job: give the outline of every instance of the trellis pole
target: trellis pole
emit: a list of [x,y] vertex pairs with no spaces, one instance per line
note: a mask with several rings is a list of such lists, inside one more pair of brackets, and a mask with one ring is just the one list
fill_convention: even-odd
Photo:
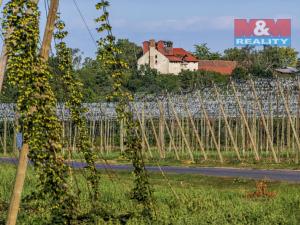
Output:
[[4,155],[8,154],[7,153],[7,117],[5,117],[3,121],[3,130],[4,128],[3,135],[3,145]]
[[120,138],[119,136],[120,142],[120,150],[123,154],[124,150],[124,120],[123,118],[120,122],[120,128],[119,132]]
[[[141,119],[137,109],[134,103],[133,105],[133,109],[135,110],[137,117],[140,127],[142,134],[143,139],[145,144],[146,144],[148,151],[150,155],[150,157],[154,157],[153,156],[148,140],[145,130],[144,122],[145,121],[141,121],[144,120],[142,117],[142,120]],[[144,109],[143,110],[144,112]]]
[[164,157],[160,143],[156,129],[152,118],[152,115],[149,116],[151,117],[149,117],[152,128],[152,129],[156,143],[160,156],[160,158],[164,158]]
[[218,144],[220,149],[221,147],[221,137],[222,139],[221,134],[221,122],[222,122],[220,110],[219,108],[218,119]]
[[293,132],[294,136],[295,137],[298,150],[299,151],[296,151],[296,156],[295,161],[298,165],[299,161],[299,160],[297,156],[298,154],[297,152],[300,152],[300,143],[297,132],[293,123],[293,119],[292,119],[289,107],[288,102],[284,97],[284,93],[282,87],[279,82],[277,78],[277,85],[279,89],[281,95],[284,101],[284,106],[288,116],[289,122]]
[[253,80],[250,77],[250,84],[255,101],[261,115],[262,122],[266,132],[267,140],[269,142],[270,146],[273,156],[275,162],[277,163],[279,162],[274,148],[273,143],[270,136],[269,130],[266,123],[265,117],[263,112],[262,107],[257,95]]
[[165,122],[165,126],[168,134],[170,138],[170,142],[174,149],[176,158],[177,160],[181,160],[180,159],[178,152],[178,148],[177,148],[175,143],[174,140],[173,136],[169,128],[166,120],[163,122]]
[[186,110],[188,114],[188,116],[190,120],[194,133],[196,137],[196,139],[200,147],[200,149],[202,152],[204,159],[207,160],[207,155],[200,137],[199,138],[199,134],[194,122],[193,118],[189,109],[185,100],[184,105]]
[[[140,125],[142,130],[145,130],[145,115],[144,104],[142,105],[141,114],[141,119],[140,123],[141,121]],[[145,151],[145,147],[146,143],[144,143],[148,140],[145,140],[146,135],[143,133],[142,138],[143,136],[142,141],[142,150]],[[151,150],[150,151],[151,153]]]
[[255,156],[255,158],[258,162],[260,159],[257,148],[256,149],[256,144],[255,142],[251,131],[247,120],[245,114],[244,110],[242,106],[238,95],[237,94],[236,87],[235,89],[235,85],[232,80],[231,83],[231,85],[234,92],[234,95],[240,111],[242,118],[243,121],[247,131],[252,145],[254,150]]
[[103,145],[104,147],[104,143],[103,130],[103,117],[101,117],[100,120],[100,125],[99,123],[100,129],[100,151],[103,155],[104,148]]
[[164,128],[165,130],[165,125],[164,120],[165,122],[164,110],[161,102],[159,101],[157,102],[159,109],[160,114],[159,117],[159,139],[162,153],[165,159],[165,137],[164,132],[165,134]]
[[207,125],[207,127],[209,131],[211,134],[213,141],[214,144],[217,150],[220,161],[222,163],[224,162],[223,157],[220,150],[220,146],[218,144],[213,130],[211,124],[206,110],[204,104],[201,94],[198,91],[198,97],[200,101],[200,106],[204,115]]
[[214,83],[213,86],[217,99],[218,102],[221,110],[221,112],[223,116],[227,130],[235,151],[239,160],[241,160],[240,154],[235,140],[233,136],[233,134],[230,126],[228,122],[228,117],[226,113],[222,102],[220,98],[220,95]]
[[17,116],[15,116],[15,121],[13,121],[13,153],[17,153],[17,136],[16,138],[17,134],[18,120]]
[[168,100],[171,106],[171,108],[172,110],[178,125],[180,131],[182,135],[183,140],[186,146],[190,156],[192,162],[196,162],[194,161],[194,157],[189,144],[186,137],[178,116],[175,109],[173,104],[170,98],[168,96]]

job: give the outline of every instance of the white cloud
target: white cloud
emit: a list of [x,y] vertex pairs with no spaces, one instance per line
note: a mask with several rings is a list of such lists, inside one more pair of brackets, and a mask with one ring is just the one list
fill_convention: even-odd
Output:
[[232,16],[212,17],[198,17],[194,16],[196,17],[192,17],[181,19],[166,19],[162,20],[142,21],[117,20],[112,20],[113,27],[132,30],[137,31],[146,31],[150,32],[155,31],[182,31],[217,30],[229,30],[233,28],[233,22],[234,18]]

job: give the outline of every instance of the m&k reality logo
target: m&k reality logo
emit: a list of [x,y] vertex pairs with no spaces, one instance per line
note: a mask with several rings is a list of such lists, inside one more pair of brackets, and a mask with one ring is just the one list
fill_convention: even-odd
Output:
[[268,46],[291,47],[291,19],[249,19],[251,20],[243,19],[235,19],[234,23],[235,45],[236,47],[243,46],[263,46],[270,45]]

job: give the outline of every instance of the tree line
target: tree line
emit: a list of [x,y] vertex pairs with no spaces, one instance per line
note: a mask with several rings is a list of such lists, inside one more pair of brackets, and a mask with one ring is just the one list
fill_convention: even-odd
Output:
[[[119,39],[116,44],[122,51],[121,57],[130,67],[125,71],[126,77],[124,87],[133,93],[140,95],[171,93],[181,93],[192,92],[204,86],[210,85],[212,80],[216,83],[225,83],[229,81],[230,76],[225,76],[215,72],[201,71],[183,71],[177,76],[169,74],[160,74],[157,70],[144,66],[138,68],[137,63],[138,58],[143,55],[143,51],[141,47],[127,39]],[[294,48],[265,47],[259,50],[252,47],[236,48],[230,48],[225,50],[222,54],[218,52],[214,52],[205,44],[199,44],[194,46],[194,50],[193,54],[198,58],[204,60],[229,60],[237,62],[237,67],[233,72],[231,77],[238,79],[246,79],[250,73],[255,77],[272,77],[275,68],[283,68],[288,66],[300,68],[300,62],[298,58],[298,53]],[[105,100],[106,96],[110,94],[112,90],[112,80],[110,74],[103,67],[98,60],[88,57],[84,58],[82,52],[78,49],[73,49],[73,72],[81,79],[84,84],[84,102],[95,102]],[[52,78],[51,83],[58,99],[61,102],[65,102],[64,88],[59,79],[60,74],[57,68],[58,60],[55,56],[51,56],[49,61],[49,65],[54,75]],[[4,89],[0,96],[0,102],[15,102],[17,97],[17,92],[15,87],[9,85],[8,82],[4,81]]]

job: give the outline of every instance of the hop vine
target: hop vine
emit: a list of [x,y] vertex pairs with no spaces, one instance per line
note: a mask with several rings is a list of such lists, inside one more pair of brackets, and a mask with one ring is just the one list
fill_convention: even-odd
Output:
[[83,100],[82,88],[83,84],[74,74],[72,63],[72,49],[68,48],[64,40],[68,33],[65,29],[65,23],[61,20],[58,14],[57,19],[55,26],[57,31],[53,37],[60,42],[55,45],[58,59],[58,67],[60,75],[63,85],[65,89],[66,100],[66,105],[70,110],[71,118],[78,130],[77,147],[83,154],[87,165],[86,169],[88,173],[87,179],[90,185],[94,195],[90,197],[95,203],[99,202],[99,185],[100,177],[95,165],[96,157],[92,150],[92,146],[88,136],[86,121],[84,117],[84,114],[87,110],[82,106]]
[[70,207],[75,210],[76,206],[72,195],[68,194],[68,184],[67,180],[68,174],[68,167],[64,164],[63,160],[59,155],[62,148],[59,134],[62,128],[56,115],[56,99],[51,89],[49,82],[51,75],[46,64],[41,59],[38,54],[39,26],[39,17],[40,15],[37,4],[31,1],[23,0],[12,0],[7,3],[4,9],[3,27],[8,59],[6,71],[10,83],[18,88],[17,110],[20,116],[20,130],[23,133],[24,143],[28,143],[30,150],[29,157],[33,164],[38,177],[38,185],[35,192],[27,199],[36,200],[48,199],[49,207],[52,219],[51,224],[64,224],[71,220],[75,213],[71,213]]
[[109,22],[109,14],[106,9],[109,5],[108,1],[103,0],[96,5],[97,10],[102,10],[102,14],[95,21],[100,24],[97,30],[99,34],[106,32],[108,33],[105,37],[101,37],[98,43],[98,53],[97,58],[102,64],[104,69],[109,73],[110,73],[113,80],[113,91],[111,95],[106,98],[110,101],[117,101],[118,103],[116,107],[117,116],[119,121],[124,121],[124,125],[126,132],[125,139],[126,153],[127,157],[131,160],[134,168],[134,187],[131,194],[131,198],[143,206],[142,214],[145,218],[150,219],[152,218],[152,189],[149,182],[149,176],[145,167],[142,151],[142,145],[137,122],[134,118],[131,110],[130,109],[130,103],[133,99],[133,95],[124,88],[124,73],[128,68],[127,63],[122,60],[120,56],[121,52],[115,42],[115,38],[112,34],[112,28]]

